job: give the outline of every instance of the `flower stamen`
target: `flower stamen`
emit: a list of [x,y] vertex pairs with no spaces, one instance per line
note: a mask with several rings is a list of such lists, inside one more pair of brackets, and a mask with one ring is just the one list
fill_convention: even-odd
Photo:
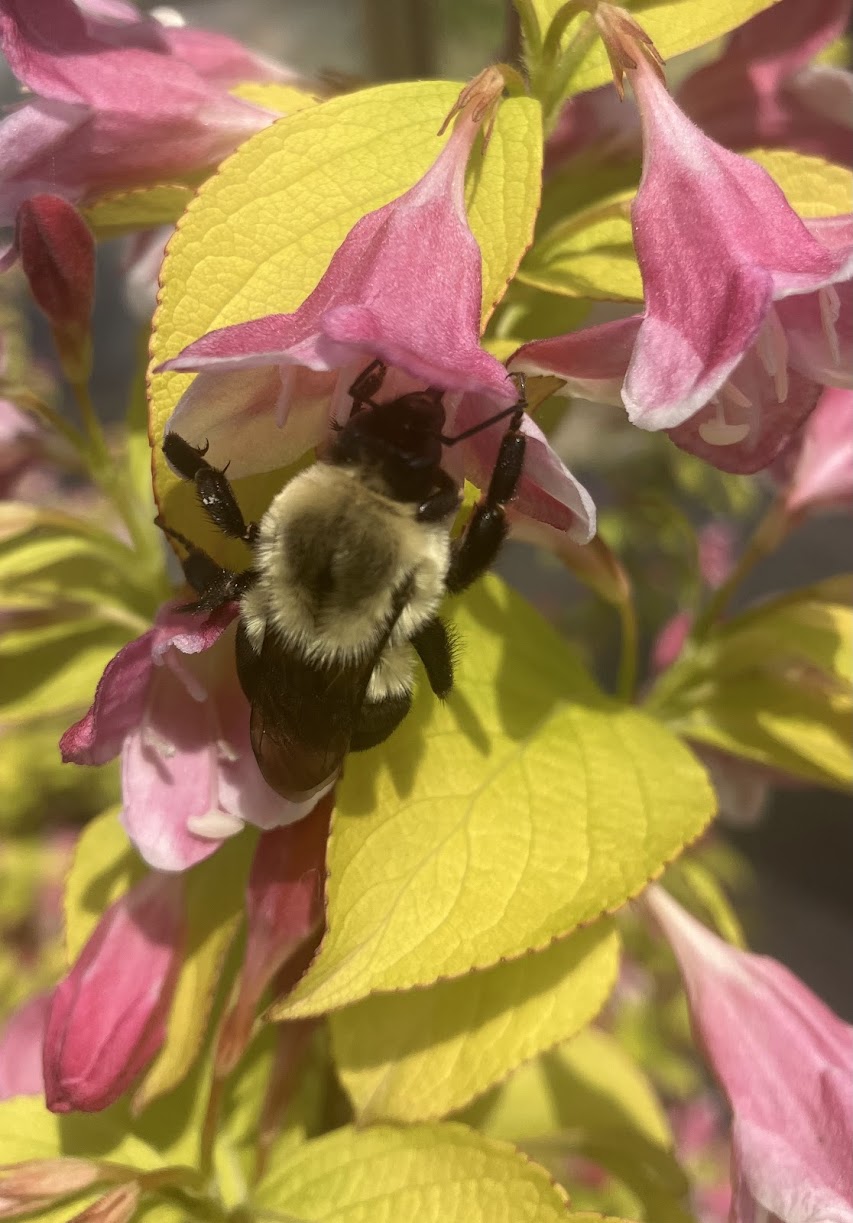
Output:
[[738,389],[727,383],[721,390],[718,397],[714,397],[711,402],[715,410],[715,417],[701,422],[698,427],[699,435],[707,444],[717,446],[730,446],[741,442],[750,434],[750,425],[746,422],[737,423],[726,420],[722,398],[725,393],[735,406],[750,407],[750,402]]
[[787,370],[788,344],[784,329],[775,309],[771,309],[759,334],[756,344],[756,351],[769,376],[773,379],[778,403],[785,403],[788,393],[788,374]]
[[187,819],[187,828],[192,834],[206,839],[219,840],[232,836],[240,832],[244,826],[243,821],[235,816],[216,808],[212,808],[200,815],[190,815]]
[[296,367],[291,364],[284,364],[279,366],[280,389],[275,403],[274,412],[275,423],[278,428],[283,428],[288,418],[294,382],[296,375]]
[[833,361],[837,366],[841,361],[840,347],[837,329],[837,323],[840,313],[840,298],[835,286],[829,285],[818,290],[818,297],[821,321],[823,332],[829,345]]

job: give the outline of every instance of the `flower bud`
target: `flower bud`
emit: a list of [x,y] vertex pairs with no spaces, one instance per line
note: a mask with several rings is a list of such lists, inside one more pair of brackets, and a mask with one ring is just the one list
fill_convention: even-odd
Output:
[[153,873],[109,907],[67,977],[56,988],[47,1024],[44,1046],[44,1069],[46,1105],[54,1112],[99,1111],[119,1097],[156,1055],[165,1037],[165,1026],[181,961],[184,927],[183,883],[179,877]]
[[48,1158],[28,1160],[14,1165],[0,1165],[0,1194],[5,1199],[14,1199],[26,1201],[52,1199],[78,1193],[103,1179],[103,1171],[97,1164],[84,1159],[72,1158]]
[[71,1218],[68,1223],[128,1223],[134,1214],[139,1203],[140,1195],[139,1183],[129,1182],[110,1190],[82,1211]]
[[[247,929],[246,946],[236,1005],[223,1022],[216,1057],[217,1072],[221,1075],[229,1073],[239,1059],[250,1037],[257,1005],[269,983],[284,965],[293,961],[300,975],[307,965],[297,954],[319,928],[322,920],[326,846],[334,796],[328,795],[319,801],[313,811],[301,821],[265,832],[258,842],[247,886],[246,903]],[[297,978],[284,980],[283,989],[291,988]]]
[[19,207],[16,219],[16,244],[33,297],[50,322],[64,371],[72,382],[86,381],[91,363],[90,322],[94,297],[95,247],[93,234],[74,206],[58,195],[40,194],[29,198]]

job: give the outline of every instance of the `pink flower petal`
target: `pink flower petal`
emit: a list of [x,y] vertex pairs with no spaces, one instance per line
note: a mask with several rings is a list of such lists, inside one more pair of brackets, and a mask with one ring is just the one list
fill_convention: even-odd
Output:
[[838,1018],[790,972],[774,960],[744,952],[725,943],[686,912],[661,888],[653,885],[644,895],[643,903],[660,926],[675,952],[687,991],[694,1032],[733,1110],[733,1223],[757,1223],[762,1211],[784,1223],[853,1223],[853,1183],[849,1174],[853,1158],[853,1114],[850,1108],[850,1074],[853,1055],[853,1029]]
[[124,804],[121,820],[128,835],[148,865],[162,871],[182,871],[211,855],[221,843],[222,836],[200,837],[189,831],[189,823],[219,810],[216,736],[218,730],[205,701],[195,701],[170,669],[164,668],[153,679],[147,702],[145,722],[126,736],[122,753],[122,785]]
[[269,471],[292,463],[323,440],[329,430],[329,405],[338,377],[335,373],[317,373],[298,367],[286,367],[287,399],[276,411],[283,392],[282,372],[277,365],[262,364],[254,367],[200,373],[182,397],[170,419],[167,431],[175,431],[187,438],[209,443],[209,460],[216,465],[230,463],[229,474],[235,478]]
[[787,299],[777,305],[778,316],[784,329],[787,343],[789,364],[805,376],[826,385],[853,387],[853,287],[848,283],[814,294]]
[[849,506],[853,501],[853,390],[831,388],[824,391],[799,440],[798,453],[793,456],[793,470],[789,478],[786,505],[792,515],[808,509]]
[[103,764],[118,754],[126,737],[137,724],[142,716],[153,664],[151,653],[156,632],[152,629],[127,645],[109,662],[97,687],[93,704],[85,716],[66,731],[59,742],[63,761],[93,765]]
[[0,41],[14,73],[39,96],[20,107],[0,123],[0,223],[12,223],[16,206],[32,193],[49,191],[75,202],[112,190],[141,186],[214,165],[244,139],[270,122],[274,114],[231,96],[221,85],[206,80],[189,64],[173,53],[158,24],[138,15],[132,20],[128,6],[90,5],[88,15],[71,0],[0,0]]
[[510,371],[521,371],[534,375],[555,375],[564,379],[567,384],[558,393],[605,403],[621,404],[621,389],[642,321],[641,314],[592,326],[558,337],[534,341],[524,345],[513,355],[508,364]]
[[296,74],[273,60],[250,51],[240,43],[220,33],[187,26],[165,28],[162,33],[163,39],[175,58],[187,63],[204,79],[227,88],[249,81],[288,81],[296,79]]
[[144,717],[148,691],[154,668],[162,659],[165,651],[172,645],[182,652],[189,654],[208,649],[218,638],[236,614],[236,608],[226,607],[207,619],[182,613],[171,603],[164,606],[154,627],[124,647],[107,665],[97,687],[93,704],[85,716],[65,732],[59,743],[63,761],[91,765],[103,764],[118,754],[126,738]]
[[810,96],[810,83],[803,75],[814,70],[806,67],[817,53],[845,33],[851,8],[849,0],[814,0],[806,5],[799,0],[779,0],[730,34],[721,56],[688,77],[677,93],[678,101],[688,115],[713,139],[735,150],[759,147],[794,149],[844,164],[850,161],[850,114],[830,114],[821,119]]

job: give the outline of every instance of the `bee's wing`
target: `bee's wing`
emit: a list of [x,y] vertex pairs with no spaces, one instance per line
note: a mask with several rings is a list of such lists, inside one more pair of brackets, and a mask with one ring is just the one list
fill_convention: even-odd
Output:
[[305,801],[325,790],[336,778],[350,746],[353,729],[363,705],[370,678],[408,596],[408,588],[395,597],[394,610],[376,647],[360,660],[323,667],[286,648],[275,633],[267,631],[259,653],[250,644],[241,623],[237,637],[237,665],[242,685],[251,705],[250,734],[253,750],[264,779],[275,791],[294,802]]

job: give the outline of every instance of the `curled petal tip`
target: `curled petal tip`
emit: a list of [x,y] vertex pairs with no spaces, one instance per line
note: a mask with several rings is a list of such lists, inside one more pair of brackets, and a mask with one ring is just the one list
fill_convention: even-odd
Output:
[[664,62],[652,40],[645,30],[625,10],[607,3],[600,3],[595,8],[594,21],[604,42],[614,79],[614,83],[620,98],[624,99],[624,75],[626,71],[636,71],[644,61],[649,65],[661,81],[665,84]]
[[500,66],[490,65],[464,87],[439,129],[438,134],[443,134],[455,116],[467,111],[473,124],[479,127],[488,117],[489,125],[486,135],[487,141],[491,130],[494,112],[506,85],[504,74]]

